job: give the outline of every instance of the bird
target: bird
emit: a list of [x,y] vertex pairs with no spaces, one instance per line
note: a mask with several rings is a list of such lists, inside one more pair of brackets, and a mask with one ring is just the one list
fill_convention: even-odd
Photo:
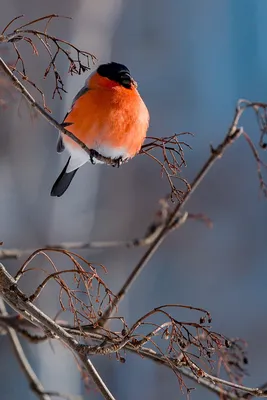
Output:
[[124,64],[113,62],[100,65],[86,80],[85,84],[75,97],[70,108],[63,121],[62,126],[70,132],[90,149],[90,155],[80,145],[64,133],[60,132],[56,151],[60,153],[67,149],[69,157],[65,166],[53,186],[51,192],[51,196],[61,197],[68,188],[78,169],[88,162],[93,164],[106,163],[101,157],[111,160],[108,164],[119,166],[133,157],[139,152],[147,134],[150,116],[147,108],[137,89],[137,83],[132,77],[130,71]]

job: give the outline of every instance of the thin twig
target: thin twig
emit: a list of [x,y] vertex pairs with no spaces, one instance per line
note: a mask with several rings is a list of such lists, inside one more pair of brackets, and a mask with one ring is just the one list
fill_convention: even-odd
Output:
[[211,148],[211,152],[210,156],[194,179],[190,185],[191,189],[185,193],[182,200],[174,209],[167,218],[165,225],[159,234],[142,257],[117,294],[111,305],[107,309],[99,321],[100,325],[104,325],[110,316],[112,316],[121,300],[122,300],[131,287],[134,282],[163,241],[167,236],[173,223],[176,219],[182,207],[184,207],[186,203],[212,166],[223,154],[226,149],[242,134],[242,130],[237,127],[241,116],[246,108],[237,107],[233,120],[223,142],[215,148]]
[[[121,289],[111,305],[107,309],[104,315],[99,322],[104,325],[107,319],[112,315],[119,303],[127,292],[136,278],[145,266],[151,257],[171,230],[181,226],[189,216],[185,213],[182,217],[179,214],[181,209],[216,160],[221,157],[226,148],[234,142],[239,137],[242,132],[237,126],[240,118],[245,108],[239,106],[236,111],[236,115],[224,141],[215,149],[211,147],[211,155],[198,174],[191,185],[187,187],[187,191],[183,196],[181,201],[168,216],[164,225],[160,227],[158,234],[153,239],[151,245]],[[39,105],[6,65],[0,58],[0,67],[11,79],[14,85],[23,95],[29,103],[55,127],[63,133],[66,134],[76,142],[90,155],[92,151],[89,149],[70,132],[66,130],[60,125]],[[71,337],[62,336],[63,332],[59,330],[60,338],[73,350],[78,354],[81,360],[100,388],[106,398],[110,398],[104,385],[88,358],[87,354],[93,353],[93,348],[88,347],[87,352],[81,351],[82,347]],[[259,397],[266,395],[259,389],[253,389],[244,387],[234,383],[230,385],[236,389],[243,390],[247,392],[251,390],[253,394]],[[229,382],[217,378],[205,373],[201,370],[205,377],[221,384],[229,386]],[[39,318],[34,322],[39,326],[47,329],[47,318],[44,314],[41,319]],[[98,159],[104,161],[108,164],[112,164],[112,160],[99,155]],[[56,324],[58,326],[50,328],[50,334],[55,335],[60,326]],[[13,291],[17,294],[23,295],[18,289],[14,290],[15,282],[9,290]],[[170,162],[169,167],[171,171],[180,165]],[[25,316],[28,313],[24,314],[26,308],[21,308],[19,312]],[[126,338],[125,339],[122,348],[129,344]],[[167,145],[162,150],[168,150]],[[11,294],[4,293],[7,297]],[[13,300],[10,304],[14,307]],[[28,300],[27,303],[34,307]],[[172,156],[172,148],[170,153]],[[22,298],[21,300],[27,300]]]
[[[222,388],[221,386],[232,387],[241,391],[246,392],[257,397],[267,397],[266,388],[266,384],[258,388],[252,388],[226,381],[210,374],[206,373],[201,369],[201,374],[198,375],[194,373],[187,367],[183,367],[179,366],[179,359],[174,359],[158,353],[151,349],[146,347],[137,347],[132,344],[127,343],[124,348],[126,350],[139,355],[145,358],[149,358],[153,361],[173,370],[175,368],[180,373],[186,377],[191,379],[215,393],[226,396],[227,399],[236,399],[247,398],[248,396],[230,392]],[[82,332],[85,337],[89,337],[99,342],[105,342],[114,343],[111,339],[102,334],[91,332]],[[74,334],[81,335],[81,331],[76,329],[65,328],[66,330]],[[216,385],[218,382],[220,385]]]
[[31,329],[35,326],[30,323],[30,322],[23,318],[19,316],[1,315],[0,313],[0,326],[2,327],[0,331],[1,334],[6,334],[6,327],[9,327],[14,329],[14,331],[22,336],[30,342],[33,343],[39,343],[47,340],[47,335],[38,335],[30,333],[29,329]]
[[[45,118],[48,122],[62,133],[68,136],[74,141],[81,146],[81,147],[87,154],[91,155],[92,148],[90,149],[80,140],[72,133],[67,130],[52,117],[49,113],[45,111],[43,107],[38,104],[32,96],[27,90],[13,73],[1,57],[0,58],[0,68],[5,74],[9,76],[14,86],[24,97],[34,110],[35,110]],[[94,156],[97,160],[102,161],[109,165],[114,165],[114,160],[110,159],[112,158],[105,157],[94,151]]]
[[[84,242],[63,242],[58,244],[52,245],[48,245],[44,246],[44,250],[54,248],[65,250],[76,250],[99,249],[123,247],[130,248],[148,246],[154,239],[160,230],[162,226],[158,226],[156,230],[143,238],[130,240],[126,241],[94,241],[86,243]],[[37,249],[27,249],[23,250],[17,249],[10,249],[2,248],[0,251],[0,259],[17,259],[23,256],[34,252]]]
[[[14,29],[11,33],[6,33],[11,24],[21,17],[14,18],[4,29],[0,35],[0,43],[7,43],[12,45],[17,57],[14,65],[12,68],[15,73],[22,74],[28,82],[33,85],[35,89],[37,89],[44,99],[44,96],[41,90],[29,80],[27,75],[24,60],[16,44],[22,41],[27,42],[35,55],[39,55],[38,47],[37,45],[39,41],[45,49],[49,56],[50,61],[44,73],[44,80],[51,71],[55,80],[55,86],[52,99],[57,93],[62,100],[62,92],[66,92],[63,81],[57,67],[56,62],[59,55],[64,55],[69,64],[68,72],[72,74],[80,74],[90,69],[90,60],[93,65],[96,59],[94,55],[86,51],[81,50],[71,43],[49,34],[48,32],[48,28],[52,20],[59,18],[72,19],[65,16],[61,16],[57,14],[50,14],[28,22]],[[33,26],[43,21],[45,22],[45,26],[43,30],[38,30]],[[76,57],[70,54],[74,51]],[[20,64],[20,68],[16,68],[18,64]],[[36,38],[37,44],[33,43]],[[54,49],[52,52],[51,48],[51,44]]]
[[[229,386],[241,391],[252,394],[257,397],[267,397],[267,394],[259,388],[252,388],[239,385],[232,384],[232,382],[225,381],[214,376],[207,374],[201,375],[199,376],[193,373],[189,368],[176,366],[177,371],[182,374],[186,377],[193,380],[199,384],[205,387],[211,391],[216,393],[226,399],[231,399],[235,400],[244,398],[245,395],[242,396],[241,393],[236,393],[223,389],[221,385],[225,386]],[[144,357],[151,359],[155,362],[165,366],[165,367],[173,369],[169,362],[167,362],[166,357],[159,354],[150,349],[140,349],[139,354]],[[134,350],[127,347],[128,351],[134,352]],[[217,382],[220,386],[216,384]]]
[[5,302],[6,302],[16,311],[51,336],[59,338],[63,342],[78,356],[86,371],[87,371],[106,400],[115,400],[115,399],[101,378],[90,359],[81,351],[80,346],[77,340],[73,338],[73,336],[65,331],[65,329],[60,326],[45,314],[33,304],[29,302],[27,298],[17,287],[16,281],[14,279],[7,271],[1,263],[0,266],[0,292]]
[[[52,245],[48,245],[44,246],[43,250],[59,249],[66,250],[78,250],[99,249],[125,247],[128,248],[144,247],[149,245],[154,242],[155,238],[159,235],[165,224],[167,216],[170,212],[168,203],[165,199],[161,199],[160,204],[160,208],[157,212],[155,217],[148,227],[144,236],[140,238],[136,238],[131,240],[119,241],[94,241],[86,243],[87,242],[64,242]],[[186,212],[178,217],[172,226],[172,230],[177,229],[187,219],[197,220],[205,223],[206,226],[211,227],[212,223],[208,217],[202,214],[194,214]],[[7,259],[18,259],[23,256],[36,252],[36,249],[14,249],[0,248],[0,260]]]
[[[248,393],[243,396],[245,398],[243,399],[251,400],[254,396],[255,398],[255,393],[251,392],[249,393]],[[265,383],[260,386],[259,385],[259,390],[265,391],[267,394],[267,382],[265,382]]]
[[[56,18],[67,18],[56,14],[51,14],[36,19],[17,27],[11,33],[6,33],[9,29],[11,24],[16,21],[19,17],[12,20],[4,29],[0,37],[0,43],[8,43],[12,45],[16,55],[16,60],[10,68],[15,78],[18,74],[21,79],[25,81],[38,91],[42,99],[44,111],[51,113],[50,109],[47,106],[44,92],[31,80],[27,74],[26,64],[21,54],[17,42],[26,41],[35,55],[39,55],[38,43],[44,48],[50,60],[48,65],[43,75],[44,79],[52,72],[55,82],[55,86],[52,97],[53,99],[56,94],[62,99],[62,93],[66,93],[63,80],[58,70],[56,61],[59,55],[65,56],[69,64],[69,73],[74,74],[80,74],[90,69],[90,61],[94,64],[96,57],[87,51],[81,50],[71,43],[48,33],[48,27],[52,20]],[[176,197],[179,201],[182,194],[182,190],[177,189],[174,183],[174,178],[178,178],[189,189],[188,183],[180,176],[181,168],[186,165],[183,147],[191,148],[187,143],[178,140],[178,137],[189,133],[187,132],[160,138],[151,137],[146,139],[153,139],[149,143],[145,143],[138,154],[145,154],[151,158],[159,164],[161,168],[161,174],[166,176],[171,189],[173,201]],[[116,165],[115,161],[94,152],[94,158],[103,161],[107,164]],[[161,161],[150,152],[161,149],[163,162]],[[35,28],[36,23],[45,22],[45,26],[43,30],[39,30]],[[89,151],[81,142],[77,142],[85,151]],[[71,55],[72,51],[76,53],[76,58]],[[92,150],[88,153],[92,155]],[[67,127],[62,124],[64,129]],[[87,61],[84,64],[83,60]],[[66,133],[60,129],[61,132]]]
[[[28,382],[31,389],[37,396],[41,400],[51,400],[51,397],[46,393],[44,388],[32,368],[27,359],[19,340],[16,332],[13,328],[6,326],[6,329],[12,345],[14,351],[17,359],[22,369],[22,370],[26,377]],[[4,317],[8,316],[3,299],[0,296],[0,314]]]
[[[166,367],[172,369],[176,369],[179,373],[205,387],[211,391],[224,396],[228,399],[232,399],[251,398],[251,396],[262,397],[267,397],[266,390],[266,384],[258,388],[252,388],[230,382],[209,374],[201,370],[199,375],[194,373],[187,367],[183,366],[179,366],[179,359],[174,359],[158,353],[151,349],[143,346],[136,346],[125,341],[124,349],[133,353],[149,359]],[[101,343],[108,343],[113,344],[113,340],[109,336],[94,332],[85,332],[75,328],[69,328],[63,325],[65,331],[73,335],[82,336],[86,338],[90,338],[95,341]],[[222,385],[236,389],[236,393],[227,391],[228,390],[222,388]],[[243,395],[237,391],[238,391],[248,393]]]

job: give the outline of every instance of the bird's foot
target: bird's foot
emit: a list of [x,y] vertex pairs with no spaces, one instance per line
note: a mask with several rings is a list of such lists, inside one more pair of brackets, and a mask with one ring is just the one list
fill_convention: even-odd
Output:
[[62,122],[61,126],[64,128],[69,127],[67,126],[73,125],[73,122]]
[[98,154],[97,153],[95,150],[91,149],[90,152],[90,161],[92,165],[95,165],[96,161],[95,163],[94,157]]
[[113,160],[113,164],[111,165],[114,167],[118,167],[119,169],[120,165],[124,162],[123,161],[122,157],[120,157],[118,158]]

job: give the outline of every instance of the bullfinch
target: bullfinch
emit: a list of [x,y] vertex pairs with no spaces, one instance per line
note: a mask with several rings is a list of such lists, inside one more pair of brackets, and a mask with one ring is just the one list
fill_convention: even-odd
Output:
[[69,186],[78,169],[87,162],[96,163],[103,162],[93,157],[97,154],[114,160],[114,164],[120,165],[120,163],[132,158],[138,153],[146,136],[149,124],[149,112],[137,89],[137,85],[126,66],[115,62],[99,65],[97,70],[87,78],[84,86],[78,93],[74,99],[70,110],[65,117],[62,125],[79,139],[92,151],[91,156],[78,144],[66,135],[61,133],[57,145],[57,150],[60,154],[65,148],[69,154],[68,161],[52,188],[51,196],[61,197]]

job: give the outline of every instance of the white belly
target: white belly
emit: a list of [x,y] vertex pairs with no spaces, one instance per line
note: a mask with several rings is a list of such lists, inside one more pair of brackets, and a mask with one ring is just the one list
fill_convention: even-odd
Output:
[[[75,170],[83,165],[88,162],[90,162],[90,158],[89,154],[85,152],[82,148],[76,147],[78,146],[73,147],[68,143],[65,142],[65,146],[71,157],[67,170],[68,173]],[[121,157],[123,159],[130,158],[126,151],[123,147],[114,148],[104,145],[96,144],[92,150],[96,151],[101,155],[105,157],[113,159],[117,159]],[[106,162],[95,159],[94,158],[94,162],[98,164],[103,164]]]

